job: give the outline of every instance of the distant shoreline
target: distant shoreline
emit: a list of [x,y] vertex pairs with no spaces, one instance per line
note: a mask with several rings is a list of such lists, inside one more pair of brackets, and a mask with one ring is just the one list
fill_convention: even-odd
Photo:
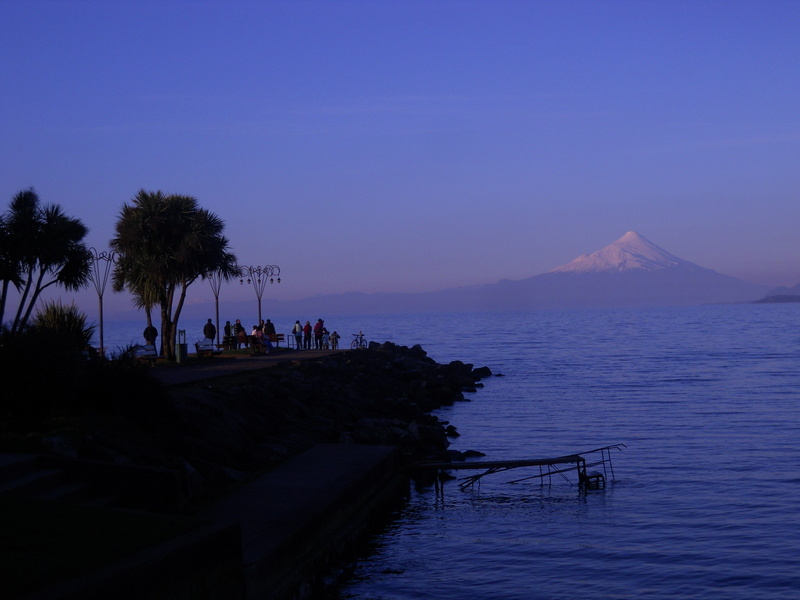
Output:
[[796,303],[800,302],[800,296],[794,295],[774,295],[752,302],[755,304],[763,304],[786,303]]

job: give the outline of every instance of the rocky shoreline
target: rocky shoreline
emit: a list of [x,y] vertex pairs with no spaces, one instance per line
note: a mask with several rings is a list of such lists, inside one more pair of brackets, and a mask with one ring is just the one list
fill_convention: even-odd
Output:
[[[6,432],[4,478],[13,482],[26,481],[21,503],[9,504],[23,523],[39,521],[58,507],[54,525],[33,544],[70,549],[67,561],[55,550],[35,576],[21,571],[11,587],[18,592],[36,590],[35,598],[84,599],[124,595],[128,598],[217,598],[308,597],[373,524],[382,520],[408,490],[409,465],[421,460],[446,461],[464,458],[447,447],[457,428],[429,414],[438,408],[465,400],[464,392],[477,390],[492,371],[457,361],[438,365],[421,348],[372,343],[366,350],[336,352],[320,358],[285,350],[264,361],[244,361],[232,356],[211,359],[216,363],[167,366],[119,372],[117,393],[104,394],[42,422],[41,434]],[[131,515],[194,524],[188,532],[168,539],[138,540],[127,517]],[[70,526],[77,517],[87,529],[104,531],[98,536],[76,537]],[[98,549],[119,538],[111,561],[98,560]],[[28,547],[27,533],[11,546]],[[56,505],[38,498],[62,498]],[[73,509],[81,516],[57,516]]]
[[458,453],[448,451],[448,438],[458,435],[455,427],[429,414],[435,409],[465,400],[464,393],[481,387],[480,379],[493,375],[489,369],[459,362],[436,364],[419,345],[410,348],[388,343],[372,343],[367,350],[339,353],[313,360],[292,360],[292,352],[272,367],[175,386],[158,388],[146,398],[122,404],[83,427],[79,433],[54,435],[43,439],[44,450],[73,458],[172,470],[179,474],[186,497],[185,505],[189,511],[320,443],[349,443],[399,446],[404,461],[460,459]]

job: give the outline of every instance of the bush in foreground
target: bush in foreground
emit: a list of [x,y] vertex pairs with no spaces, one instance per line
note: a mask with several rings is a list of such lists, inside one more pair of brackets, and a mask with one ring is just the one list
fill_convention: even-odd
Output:
[[95,330],[93,326],[86,326],[86,317],[73,306],[52,303],[46,305],[36,316],[31,326],[22,331],[13,332],[8,330],[0,331],[0,361],[7,376],[3,382],[4,392],[0,401],[0,429],[17,433],[28,433],[40,431],[53,421],[83,415],[89,411],[107,408],[113,404],[153,393],[157,385],[135,361],[130,350],[122,351],[106,360],[99,357],[88,344]]

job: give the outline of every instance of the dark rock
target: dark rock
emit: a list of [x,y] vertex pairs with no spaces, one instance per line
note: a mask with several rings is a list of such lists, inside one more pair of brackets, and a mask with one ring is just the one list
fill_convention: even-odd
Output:
[[463,456],[466,458],[474,458],[487,456],[485,454],[479,451],[472,450],[468,450],[463,452]]
[[462,452],[455,450],[447,450],[445,457],[449,462],[462,462],[466,459]]
[[483,366],[485,367],[480,367],[473,370],[473,374],[476,378],[481,379],[493,376],[490,368]]
[[65,434],[49,438],[48,450],[70,456],[171,469],[181,473],[192,502],[200,503],[321,442],[387,444],[400,446],[408,460],[447,460],[448,437],[458,436],[456,428],[430,414],[433,410],[464,400],[463,389],[475,389],[478,373],[490,372],[459,361],[442,366],[431,359],[420,346],[408,347],[372,343],[368,350],[331,355],[318,360],[284,361],[268,368],[204,382],[163,388],[145,402],[118,404],[105,415],[93,415],[92,427],[76,428],[85,432],[72,438]]

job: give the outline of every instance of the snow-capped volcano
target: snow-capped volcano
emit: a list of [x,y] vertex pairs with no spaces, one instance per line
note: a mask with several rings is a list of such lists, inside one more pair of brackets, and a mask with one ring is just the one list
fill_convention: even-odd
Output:
[[763,296],[765,286],[757,286],[717,272],[680,258],[662,249],[635,232],[630,231],[619,239],[594,253],[581,256],[570,262],[549,272],[520,282],[520,296],[524,296],[529,306],[547,306],[576,307],[677,305],[751,301]]
[[286,305],[286,315],[307,314],[323,311],[327,314],[382,313],[414,312],[419,313],[474,311],[561,309],[653,306],[679,306],[718,303],[749,302],[764,297],[769,287],[752,284],[681,259],[662,249],[635,232],[628,232],[623,237],[598,251],[578,258],[551,271],[520,280],[503,280],[497,283],[449,289],[419,294],[352,294],[316,297]]
[[582,255],[570,262],[554,269],[549,273],[569,273],[618,272],[638,270],[651,271],[677,267],[699,269],[695,264],[677,257],[657,246],[634,231],[629,231],[619,239],[598,251],[587,255]]

